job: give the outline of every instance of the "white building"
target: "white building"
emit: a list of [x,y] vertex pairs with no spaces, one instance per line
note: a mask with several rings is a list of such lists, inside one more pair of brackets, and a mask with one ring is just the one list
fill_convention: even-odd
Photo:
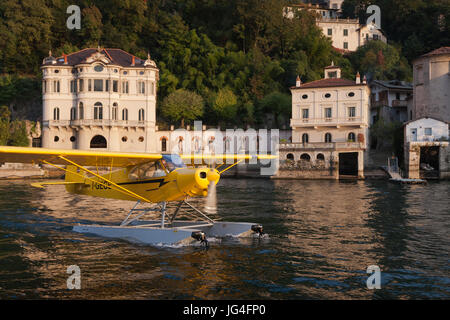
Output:
[[365,45],[368,41],[375,40],[380,40],[387,44],[387,38],[379,28],[373,23],[366,25],[360,24],[358,19],[339,19],[343,1],[339,0],[327,0],[325,6],[306,4],[291,5],[285,8],[284,9],[284,16],[290,19],[295,18],[295,10],[305,10],[315,12],[317,16],[316,23],[318,27],[322,29],[324,35],[325,35],[331,39],[333,47],[344,52],[354,52],[361,46]]
[[280,160],[303,161],[313,163],[323,163],[323,177],[333,176],[335,178],[348,175],[364,178],[364,170],[365,152],[368,146],[370,95],[370,90],[365,80],[361,81],[359,73],[355,81],[341,78],[341,69],[333,64],[325,69],[325,75],[324,79],[302,84],[299,77],[295,87],[291,87],[292,97],[292,117],[291,121],[292,135],[292,143],[280,144]]
[[449,123],[436,119],[425,117],[419,119],[407,122],[404,126],[404,152],[406,173],[408,178],[418,179],[419,178],[437,178],[446,179],[450,178],[450,159],[449,136]]
[[142,60],[120,49],[89,48],[74,53],[55,58],[50,55],[43,60],[42,68],[43,76],[43,101],[42,146],[46,148],[71,149],[102,149],[112,151],[156,152],[155,135],[155,124],[156,89],[159,76],[159,69],[149,55],[147,60]]

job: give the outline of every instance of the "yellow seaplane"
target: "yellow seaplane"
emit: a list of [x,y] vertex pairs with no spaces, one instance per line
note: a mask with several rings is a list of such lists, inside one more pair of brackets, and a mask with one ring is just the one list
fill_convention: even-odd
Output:
[[[35,187],[42,188],[46,185],[65,185],[66,190],[70,193],[113,199],[137,201],[120,225],[111,226],[101,225],[77,225],[72,228],[76,232],[93,234],[105,237],[126,239],[130,241],[154,245],[162,244],[183,245],[198,241],[208,246],[208,238],[212,237],[217,238],[229,236],[240,237],[259,236],[263,235],[263,227],[258,223],[216,221],[187,201],[191,197],[214,197],[215,187],[222,173],[241,162],[256,157],[260,159],[274,158],[274,156],[254,156],[246,154],[236,155],[190,155],[94,151],[70,150],[0,146],[0,162],[26,163],[46,165],[65,171],[65,181],[55,182],[56,181],[32,183]],[[193,212],[196,217],[190,220],[175,220],[183,208]],[[176,202],[175,210],[170,215],[167,209],[167,202]],[[157,219],[146,220],[145,217],[156,215]],[[210,202],[210,209],[214,209]]]

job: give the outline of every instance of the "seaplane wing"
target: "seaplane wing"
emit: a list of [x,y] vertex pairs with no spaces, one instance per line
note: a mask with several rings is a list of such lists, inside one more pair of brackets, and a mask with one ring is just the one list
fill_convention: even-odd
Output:
[[0,146],[0,163],[5,162],[20,163],[43,164],[50,163],[56,165],[69,165],[70,161],[82,166],[111,167],[125,167],[138,164],[155,161],[162,159],[162,154],[156,153],[132,153],[118,152],[96,151],[74,150],[52,149],[38,148],[20,147]]

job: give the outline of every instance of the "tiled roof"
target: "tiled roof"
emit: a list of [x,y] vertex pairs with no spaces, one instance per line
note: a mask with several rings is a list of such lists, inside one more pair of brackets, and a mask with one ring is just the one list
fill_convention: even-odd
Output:
[[435,50],[421,56],[422,57],[434,56],[437,55],[450,54],[450,47],[442,47],[440,48]]
[[402,81],[395,80],[387,81],[377,80],[375,80],[371,82],[371,84],[373,83],[378,84],[387,88],[392,89],[411,90],[413,90],[413,85],[410,83]]
[[292,89],[296,89],[313,88],[334,87],[349,86],[363,86],[368,85],[362,83],[357,85],[355,81],[339,78],[330,78],[326,79],[323,79],[310,82],[302,84],[299,88],[294,86],[290,88]]
[[145,62],[145,61],[131,54],[120,49],[112,48],[104,48],[99,50],[95,48],[87,48],[77,52],[66,55],[67,59],[67,64],[64,63],[64,55],[56,58],[56,63],[52,64],[49,60],[49,58],[44,59],[43,65],[51,65],[62,66],[66,65],[73,66],[83,63],[87,63],[86,60],[88,58],[92,55],[97,52],[104,54],[107,58],[111,60],[111,64],[120,66],[125,67],[133,67],[132,64],[133,56],[134,58],[134,67],[143,67]]

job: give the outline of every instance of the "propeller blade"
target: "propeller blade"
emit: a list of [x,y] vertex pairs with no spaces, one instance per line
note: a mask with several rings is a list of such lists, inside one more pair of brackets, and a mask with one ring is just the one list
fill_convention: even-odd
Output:
[[208,186],[208,194],[206,198],[205,208],[204,209],[206,213],[208,213],[212,214],[217,212],[217,202],[216,189],[216,185],[215,181],[210,181],[209,185]]

